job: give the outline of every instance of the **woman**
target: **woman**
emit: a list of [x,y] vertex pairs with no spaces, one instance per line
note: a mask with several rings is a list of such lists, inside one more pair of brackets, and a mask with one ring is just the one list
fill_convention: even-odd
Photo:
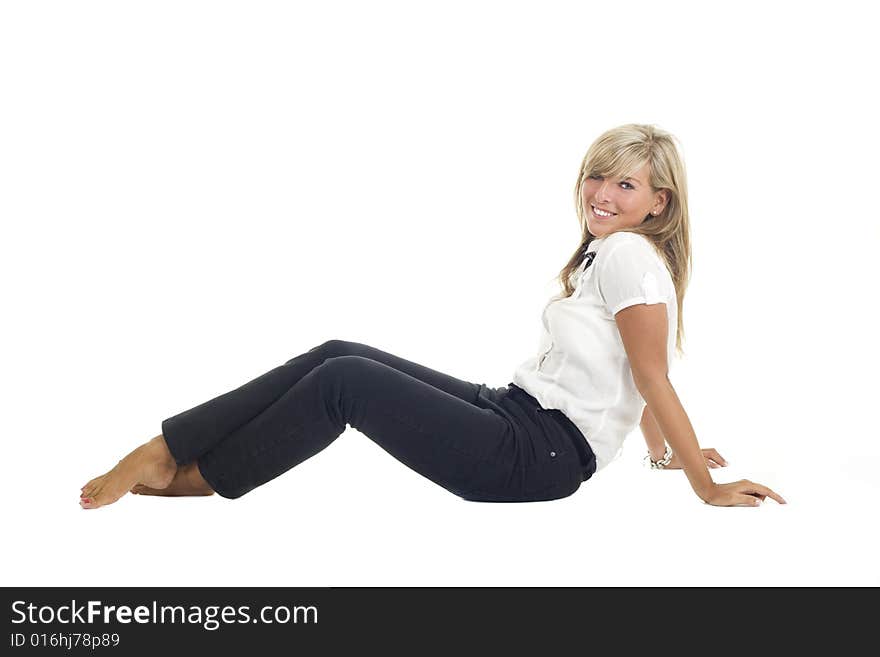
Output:
[[409,467],[465,500],[507,502],[552,500],[567,497],[619,454],[625,437],[640,423],[650,450],[646,458],[653,468],[683,469],[695,493],[707,504],[722,506],[756,506],[767,497],[786,503],[768,487],[745,480],[716,485],[708,471],[727,464],[714,449],[700,449],[692,426],[668,378],[668,365],[682,345],[682,302],[689,274],[690,247],[685,170],[672,136],[654,126],[629,124],[605,132],[591,145],[583,160],[575,187],[575,203],[583,241],[558,276],[563,292],[546,305],[538,354],[521,364],[507,387],[495,388],[462,380],[360,343],[331,339],[234,390],[163,421],[161,434],[134,450],[107,473],[88,482],[81,491],[82,508],[97,508],[116,501],[127,492],[155,495],[211,495],[238,498],[322,450],[351,425]]

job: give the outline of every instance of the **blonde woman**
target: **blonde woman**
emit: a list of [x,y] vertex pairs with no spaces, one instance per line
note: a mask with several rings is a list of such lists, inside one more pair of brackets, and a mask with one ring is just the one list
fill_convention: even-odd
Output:
[[234,500],[321,451],[351,425],[401,462],[464,500],[494,502],[546,501],[567,497],[619,455],[625,437],[639,424],[648,445],[647,459],[653,468],[682,469],[699,499],[716,506],[755,506],[768,497],[785,504],[783,498],[766,486],[746,480],[716,484],[708,471],[727,464],[715,449],[701,449],[686,413],[668,377],[669,364],[683,343],[682,303],[689,276],[690,242],[685,168],[673,136],[652,125],[627,124],[605,132],[588,148],[576,180],[574,199],[583,239],[558,276],[563,291],[544,307],[538,353],[516,367],[511,384],[499,388],[468,382],[361,343],[331,339],[229,392],[162,421],[162,433],[129,453],[111,471],[88,482],[81,490],[81,507],[91,509],[113,503],[127,492],[170,496],[214,494]]

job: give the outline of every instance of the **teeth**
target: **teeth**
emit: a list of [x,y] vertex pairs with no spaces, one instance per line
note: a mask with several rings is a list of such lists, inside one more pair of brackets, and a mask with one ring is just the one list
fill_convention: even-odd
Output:
[[611,216],[614,214],[612,213],[607,213],[593,206],[593,209],[595,213],[599,216],[606,217]]

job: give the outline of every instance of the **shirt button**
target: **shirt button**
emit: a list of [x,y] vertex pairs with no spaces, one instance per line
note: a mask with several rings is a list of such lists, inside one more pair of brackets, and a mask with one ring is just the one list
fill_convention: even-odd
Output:
[[551,457],[555,457],[556,456],[556,452],[555,451],[551,451],[550,454]]

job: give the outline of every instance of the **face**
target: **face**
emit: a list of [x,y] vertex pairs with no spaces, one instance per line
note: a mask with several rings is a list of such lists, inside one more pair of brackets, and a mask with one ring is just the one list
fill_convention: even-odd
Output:
[[[603,237],[621,228],[631,228],[639,225],[652,213],[661,213],[668,199],[668,193],[665,189],[654,193],[650,185],[650,169],[647,163],[629,178],[621,179],[592,176],[583,180],[581,200],[587,221],[589,232],[596,237]],[[609,216],[597,213],[596,208],[601,211],[614,213]]]

